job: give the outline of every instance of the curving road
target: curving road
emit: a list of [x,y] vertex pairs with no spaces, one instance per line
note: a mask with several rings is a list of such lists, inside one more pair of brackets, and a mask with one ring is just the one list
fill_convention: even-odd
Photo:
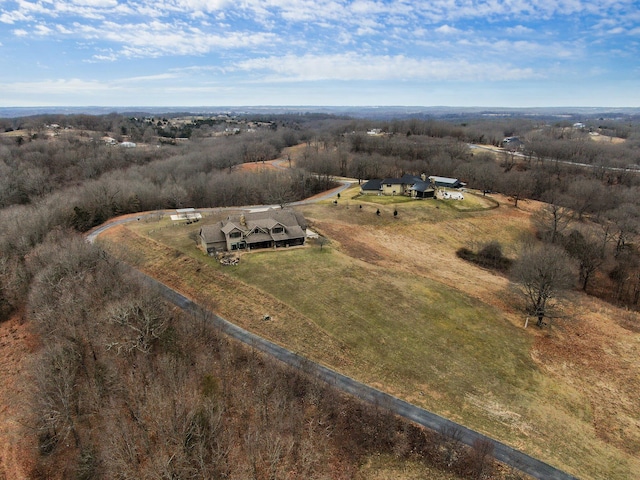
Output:
[[[576,478],[552,466],[534,458],[507,445],[468,428],[341,374],[327,367],[311,361],[287,349],[242,328],[205,309],[170,287],[143,273],[134,269],[143,281],[157,289],[164,298],[188,313],[204,315],[219,329],[226,334],[293,367],[313,375],[341,390],[371,404],[380,405],[398,415],[434,431],[455,431],[460,433],[462,442],[470,446],[479,440],[490,442],[493,446],[493,456],[499,461],[537,479],[554,480],[576,480]],[[153,211],[134,216],[121,217],[110,221],[88,233],[87,240],[93,243],[100,234],[109,228],[159,214],[168,214],[170,210]],[[342,186],[321,196],[293,203],[299,205],[316,202],[330,197],[347,188],[352,183],[345,180]],[[262,208],[269,207],[263,205],[243,208]],[[204,211],[221,210],[217,209],[198,209]],[[230,209],[237,209],[242,207],[230,207]]]

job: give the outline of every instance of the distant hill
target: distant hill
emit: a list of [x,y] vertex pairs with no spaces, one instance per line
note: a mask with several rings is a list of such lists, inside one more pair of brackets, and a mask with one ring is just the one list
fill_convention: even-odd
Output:
[[526,108],[484,107],[408,106],[302,106],[213,106],[191,107],[186,106],[170,107],[121,106],[117,107],[92,106],[74,107],[59,106],[55,107],[0,107],[0,118],[14,118],[48,114],[78,114],[101,115],[112,113],[135,115],[161,115],[196,114],[201,115],[225,113],[242,114],[293,114],[316,113],[374,119],[411,118],[426,118],[451,119],[486,117],[521,117],[564,118],[570,119],[590,117],[616,118],[631,117],[640,117],[640,107],[548,107]]

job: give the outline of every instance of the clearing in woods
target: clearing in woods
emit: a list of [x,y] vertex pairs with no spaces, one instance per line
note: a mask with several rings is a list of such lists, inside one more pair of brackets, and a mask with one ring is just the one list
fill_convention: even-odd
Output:
[[103,244],[144,271],[210,307],[225,318],[341,372],[494,437],[581,478],[627,479],[640,477],[640,434],[639,335],[624,329],[617,321],[638,322],[638,317],[575,291],[563,302],[566,319],[555,323],[551,329],[524,328],[519,298],[506,278],[465,262],[454,254],[458,248],[498,239],[508,256],[515,257],[519,239],[530,230],[530,215],[540,204],[521,201],[517,210],[504,198],[495,196],[502,206],[490,209],[490,202],[477,196],[463,202],[430,200],[387,204],[376,198],[354,197],[354,191],[344,193],[336,206],[331,200],[300,208],[314,229],[329,240],[329,244],[244,253],[238,266],[224,267],[195,249],[195,235],[200,226],[227,215],[226,211],[211,214],[198,224],[174,226],[166,219],[159,218],[112,228],[99,238]]

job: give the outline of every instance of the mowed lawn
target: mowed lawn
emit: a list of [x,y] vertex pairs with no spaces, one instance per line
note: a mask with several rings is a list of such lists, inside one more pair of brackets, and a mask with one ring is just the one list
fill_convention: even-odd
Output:
[[[495,210],[492,203],[476,197],[464,203],[429,201],[386,204],[344,194],[336,206],[331,202],[301,208],[313,227],[330,241],[322,247],[311,242],[303,248],[257,251],[242,255],[238,267],[222,267],[196,249],[193,235],[201,224],[173,227],[166,221],[133,224],[127,227],[138,234],[134,249],[145,249],[142,237],[164,246],[162,263],[154,270],[156,277],[166,270],[167,282],[180,276],[197,286],[198,298],[209,290],[213,304],[224,316],[339,371],[499,439],[582,478],[633,478],[640,468],[630,448],[620,448],[599,435],[594,406],[599,399],[566,374],[566,358],[548,365],[540,358],[540,342],[553,342],[563,326],[549,332],[522,328],[523,317],[507,278],[462,262],[455,255],[456,248],[492,239],[502,240],[507,255],[516,255],[515,243],[529,230],[527,204],[516,210],[505,203]],[[249,323],[233,314],[243,302],[252,306],[256,320]],[[229,281],[209,289],[202,277],[206,272]],[[274,315],[272,322],[257,321],[257,312]],[[174,260],[166,253],[173,249],[181,255]],[[117,241],[127,243],[126,235]]]
[[268,292],[289,305],[293,306],[348,346],[354,357],[354,374],[372,384],[390,387],[402,396],[413,396],[421,390],[424,396],[433,398],[432,406],[445,396],[452,412],[459,411],[464,401],[464,392],[490,390],[501,391],[505,395],[514,395],[533,381],[532,374],[535,368],[529,356],[530,340],[525,336],[516,334],[516,328],[503,318],[499,311],[447,286],[426,278],[411,278],[404,274],[357,262],[332,248],[315,248],[244,255],[239,266],[229,270],[229,274]]

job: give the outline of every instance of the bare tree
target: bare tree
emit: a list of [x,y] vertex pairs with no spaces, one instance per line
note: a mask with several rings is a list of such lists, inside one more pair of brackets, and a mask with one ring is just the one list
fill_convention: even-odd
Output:
[[640,230],[640,215],[637,206],[631,203],[624,203],[616,208],[608,212],[608,216],[615,225],[617,230],[616,243],[616,255],[618,255],[626,245],[632,235],[636,233]]
[[537,326],[541,328],[544,324],[544,317],[551,318],[550,310],[552,301],[563,291],[569,289],[573,284],[575,277],[573,265],[567,253],[561,248],[553,245],[546,244],[533,246],[527,245],[514,264],[512,271],[513,278],[517,283],[525,299],[527,314],[537,317]]
[[74,440],[76,448],[80,443],[80,438],[76,425],[79,412],[78,405],[77,374],[81,363],[80,353],[70,344],[56,344],[46,349],[34,367],[35,377],[35,390],[32,409],[40,415],[37,426],[41,452],[45,454],[52,452],[60,442],[65,441],[71,435]]
[[573,217],[572,211],[556,203],[549,203],[532,215],[531,220],[541,238],[546,241],[552,243],[556,243],[570,224]]
[[108,349],[114,349],[119,353],[123,351],[128,352],[135,350],[145,353],[149,353],[153,345],[166,329],[169,323],[166,314],[161,307],[162,303],[160,299],[148,295],[142,298],[128,299],[113,306],[108,313],[108,318],[110,322],[118,327],[116,331],[116,338],[109,341],[106,345]]
[[501,180],[501,188],[504,193],[514,199],[514,207],[517,208],[519,200],[530,195],[533,187],[533,180],[527,172],[521,172],[516,170],[512,170],[504,175]]
[[582,286],[582,290],[586,292],[589,281],[602,264],[604,260],[601,254],[601,248],[597,240],[587,231],[583,232],[575,228],[567,237],[564,242],[565,248],[569,254],[578,261],[579,267],[579,280]]

